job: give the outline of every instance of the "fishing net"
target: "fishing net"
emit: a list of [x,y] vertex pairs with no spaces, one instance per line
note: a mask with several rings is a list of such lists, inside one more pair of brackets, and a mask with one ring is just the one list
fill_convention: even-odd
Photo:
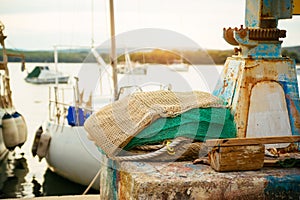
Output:
[[[227,115],[228,123],[230,120],[230,113],[226,109],[220,99],[208,93],[196,91],[190,92],[152,91],[150,92],[137,92],[113,103],[106,106],[91,115],[86,121],[84,125],[89,137],[110,157],[114,157],[124,148],[128,149],[141,144],[152,143],[168,138],[173,138],[179,136],[187,136],[199,139],[204,138],[206,133],[217,133],[216,138],[220,133],[224,138],[228,132],[233,132],[233,124],[226,124],[227,128],[223,129],[224,121]],[[148,126],[151,132],[141,132]],[[211,108],[206,110],[194,108]],[[153,123],[156,122],[154,127],[149,127]],[[160,130],[164,130],[161,136]],[[199,123],[199,116],[202,121]],[[217,115],[224,116],[218,118]],[[216,126],[211,126],[212,122]],[[197,135],[198,131],[202,133]],[[138,138],[132,141],[134,137]]]
[[203,141],[206,139],[231,138],[236,138],[236,130],[234,120],[232,115],[229,109],[225,108],[217,108],[211,107],[209,108],[196,108],[188,111],[173,118],[161,118],[157,120],[149,126],[144,129],[125,146],[123,150],[129,150],[135,147],[140,146],[160,143],[162,141],[173,139],[177,137],[185,137],[193,139],[197,141]]

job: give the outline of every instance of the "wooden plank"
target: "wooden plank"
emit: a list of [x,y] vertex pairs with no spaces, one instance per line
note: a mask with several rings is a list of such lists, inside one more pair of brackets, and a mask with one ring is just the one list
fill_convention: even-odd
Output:
[[238,171],[251,170],[255,170],[259,169],[263,167],[264,156],[264,152],[265,150],[264,145],[260,144],[259,145],[239,146],[215,147],[209,154],[209,160],[212,168],[217,171],[221,172],[230,171]]
[[271,137],[251,138],[241,138],[221,139],[216,139],[206,140],[205,144],[207,145],[205,146],[233,146],[246,145],[265,144],[271,144],[284,143],[288,143],[299,142],[300,140],[300,136],[273,136],[275,137]]

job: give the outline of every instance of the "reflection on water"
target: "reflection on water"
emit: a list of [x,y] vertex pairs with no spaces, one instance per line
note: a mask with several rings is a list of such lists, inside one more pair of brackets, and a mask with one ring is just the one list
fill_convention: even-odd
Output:
[[[85,186],[80,185],[70,181],[54,173],[49,169],[47,169],[45,174],[44,175],[45,181],[44,179],[43,187],[44,195],[48,196],[59,195],[68,195],[81,194],[84,192],[87,187]],[[87,193],[92,194],[97,194],[100,192],[92,189]]]
[[0,193],[0,198],[18,198],[23,197],[23,193],[25,184],[25,177],[29,171],[26,159],[24,158],[24,154],[16,155],[15,154],[15,153],[10,152],[6,158],[1,162],[1,171],[0,178],[1,182]]
[[33,177],[31,182],[33,185],[33,193],[35,197],[43,196],[41,190],[41,186],[35,178],[36,177]]
[[[19,69],[19,63],[9,63],[11,85],[13,102],[18,112],[24,116],[28,129],[28,138],[22,148],[16,148],[14,153],[10,151],[5,160],[0,161],[0,199],[5,198],[29,198],[37,196],[76,194],[82,194],[87,186],[84,186],[73,183],[53,173],[48,169],[45,159],[39,162],[38,158],[34,158],[31,153],[31,149],[35,133],[37,129],[48,117],[48,89],[50,85],[37,85],[26,83],[24,79],[26,72],[21,72]],[[75,77],[81,65],[81,64],[73,64],[63,64],[61,71]],[[30,69],[37,65],[43,65],[46,63],[27,63],[27,68]],[[97,191],[91,190],[90,193],[100,193]],[[54,64],[50,64],[52,68]]]
[[[31,181],[27,180],[27,176],[29,171],[26,158],[25,158],[23,153],[17,155],[14,153],[10,152],[6,158],[0,164],[0,198],[19,198],[33,196],[37,197],[42,196],[72,195],[81,194],[85,191],[86,187],[72,182],[52,172],[51,170],[47,169],[44,175],[44,181],[41,185],[33,175]],[[92,194],[96,194],[100,192],[92,189],[87,193]]]

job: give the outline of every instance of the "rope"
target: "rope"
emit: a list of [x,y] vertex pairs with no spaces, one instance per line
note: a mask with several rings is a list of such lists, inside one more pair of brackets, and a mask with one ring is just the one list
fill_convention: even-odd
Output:
[[125,156],[121,156],[113,157],[112,159],[119,161],[130,161],[143,160],[147,160],[161,155],[167,153],[170,155],[175,155],[175,153],[174,148],[185,143],[191,142],[191,139],[182,137],[179,137],[175,139],[174,138],[173,142],[168,143],[162,148],[154,152],[153,152],[146,154],[141,155]]
[[165,145],[166,144],[162,144],[158,145],[146,145],[134,147],[136,148],[134,149],[146,151],[151,151],[160,149],[164,147]]
[[89,190],[92,186],[100,174],[101,170],[101,167],[95,176],[86,189],[83,193],[82,195],[86,195]]

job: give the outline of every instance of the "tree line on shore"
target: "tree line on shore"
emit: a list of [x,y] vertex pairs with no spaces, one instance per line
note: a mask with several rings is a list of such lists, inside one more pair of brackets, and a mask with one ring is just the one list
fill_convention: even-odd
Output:
[[[159,49],[155,49],[150,51],[130,52],[130,57],[131,61],[136,62],[144,63],[163,64],[171,64],[175,62],[182,61],[186,63],[197,64],[216,64],[220,65],[225,63],[226,58],[232,56],[235,52],[232,50],[180,50],[168,51]],[[26,62],[31,62],[50,63],[54,62],[54,51],[20,51],[8,49],[8,53],[19,54],[24,54]],[[72,63],[78,63],[85,62],[87,57],[90,52],[86,49],[81,50],[74,50],[70,51],[66,50],[60,50],[58,53],[58,58],[59,62]],[[291,47],[283,48],[282,53],[283,56],[287,56],[295,59],[296,63],[300,63],[300,46],[295,47]],[[109,62],[109,53],[101,53],[101,55],[106,62]],[[9,62],[19,62],[21,58],[15,57],[9,57]],[[124,62],[126,56],[122,55],[118,57],[118,62]],[[0,55],[0,59],[3,60],[2,55]]]

